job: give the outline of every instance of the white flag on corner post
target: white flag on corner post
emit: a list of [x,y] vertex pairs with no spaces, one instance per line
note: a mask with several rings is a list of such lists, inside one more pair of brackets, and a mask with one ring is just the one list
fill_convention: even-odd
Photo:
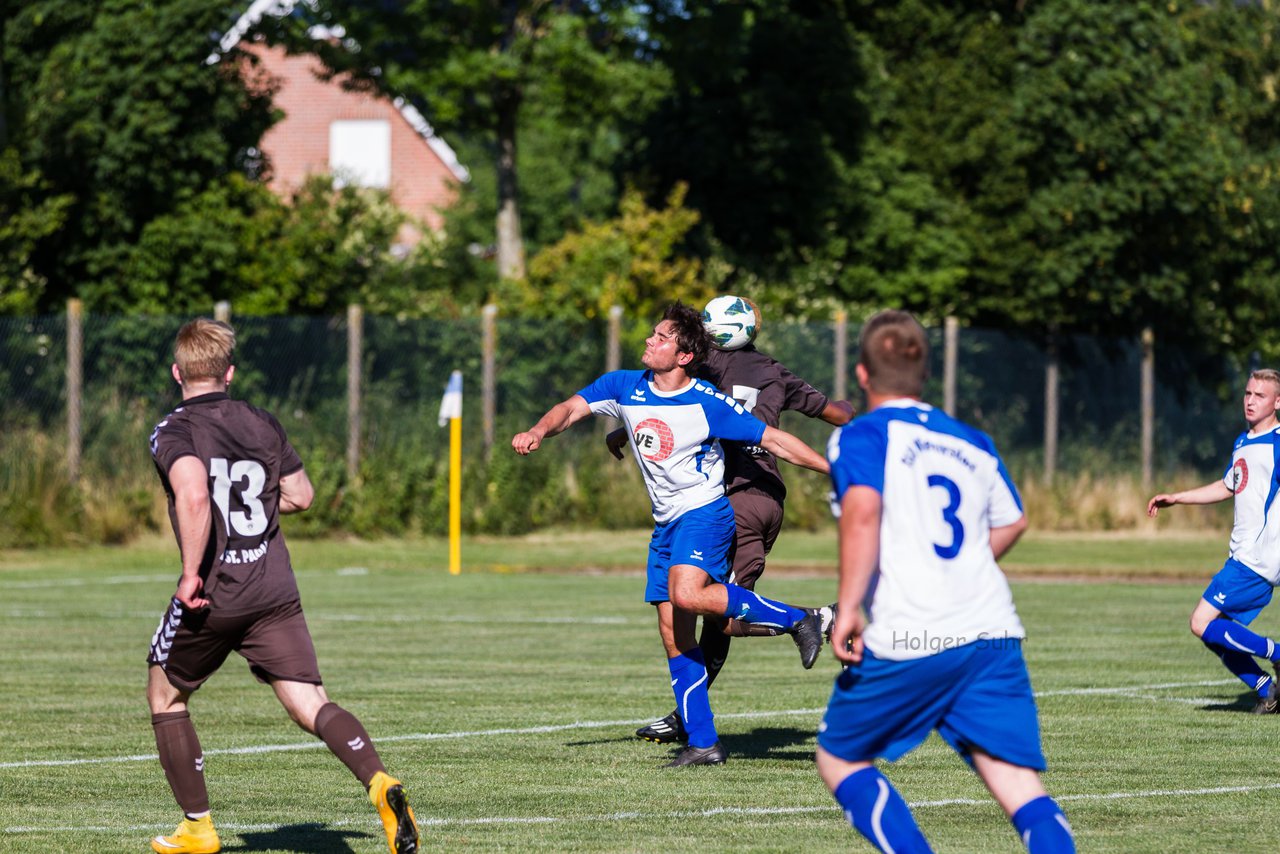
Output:
[[443,428],[451,419],[462,418],[462,371],[455,370],[451,374],[443,396],[439,412],[438,423]]

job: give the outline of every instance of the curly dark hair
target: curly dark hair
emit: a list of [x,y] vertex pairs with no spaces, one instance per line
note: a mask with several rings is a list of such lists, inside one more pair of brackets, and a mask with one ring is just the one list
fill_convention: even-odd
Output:
[[677,345],[680,352],[691,354],[692,358],[684,367],[687,374],[692,377],[706,360],[711,344],[710,339],[703,322],[701,311],[678,301],[666,307],[662,319],[671,321],[675,329]]

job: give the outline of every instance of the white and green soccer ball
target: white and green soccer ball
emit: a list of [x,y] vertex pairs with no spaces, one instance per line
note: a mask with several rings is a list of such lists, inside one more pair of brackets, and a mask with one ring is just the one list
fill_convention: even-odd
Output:
[[712,299],[706,304],[702,316],[704,324],[714,346],[723,350],[736,350],[754,342],[759,324],[759,318],[752,304],[741,297],[730,295],[723,295]]

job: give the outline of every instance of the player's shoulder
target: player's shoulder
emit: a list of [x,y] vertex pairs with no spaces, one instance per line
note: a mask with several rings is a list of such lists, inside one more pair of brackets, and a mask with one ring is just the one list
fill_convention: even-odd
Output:
[[770,355],[759,350],[753,344],[734,350],[722,350],[713,348],[709,352],[703,371],[710,380],[715,381],[727,375],[759,374],[763,372],[784,370],[780,363]]
[[844,427],[838,429],[855,433],[864,432],[888,433],[892,424],[908,425],[922,431],[955,438],[993,455],[997,453],[994,442],[989,435],[978,428],[924,402],[912,399],[901,399],[884,404],[869,412],[857,417]]
[[149,444],[153,455],[157,453],[162,442],[182,437],[189,437],[191,432],[186,408],[180,405],[172,410],[157,422],[149,437]]
[[218,392],[185,399],[158,422],[153,434],[170,433],[190,430],[193,421],[197,419],[200,412],[212,405],[218,404],[229,399],[225,393]]
[[745,408],[738,402],[708,380],[695,378],[689,386],[678,396],[681,403],[687,402],[694,403],[708,409],[721,409],[726,407],[732,409],[740,414],[746,414]]
[[1236,438],[1233,444],[1233,450],[1238,450],[1247,445],[1254,447],[1261,445],[1272,445],[1280,447],[1280,425],[1262,433],[1253,436],[1249,430],[1242,431]]
[[650,377],[650,372],[646,370],[620,369],[601,374],[597,379],[586,387],[590,388],[594,387],[610,389],[630,388],[647,383]]

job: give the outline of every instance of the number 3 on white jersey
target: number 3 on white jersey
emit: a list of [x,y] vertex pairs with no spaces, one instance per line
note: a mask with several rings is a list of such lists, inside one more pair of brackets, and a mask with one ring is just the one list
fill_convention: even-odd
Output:
[[941,558],[945,560],[954,559],[960,552],[964,539],[965,533],[964,528],[957,514],[961,499],[960,490],[956,483],[943,475],[933,474],[928,477],[927,482],[930,488],[939,487],[946,491],[948,498],[948,504],[942,508],[942,518],[952,529],[952,539],[950,545],[933,544],[934,551]]
[[[211,458],[210,463],[210,475],[213,480],[212,497],[221,514],[226,530],[244,536],[254,536],[263,533],[268,525],[264,506],[258,499],[266,483],[266,471],[259,462],[252,460],[239,460],[230,464],[226,458]],[[230,512],[230,495],[234,485],[245,510]]]

